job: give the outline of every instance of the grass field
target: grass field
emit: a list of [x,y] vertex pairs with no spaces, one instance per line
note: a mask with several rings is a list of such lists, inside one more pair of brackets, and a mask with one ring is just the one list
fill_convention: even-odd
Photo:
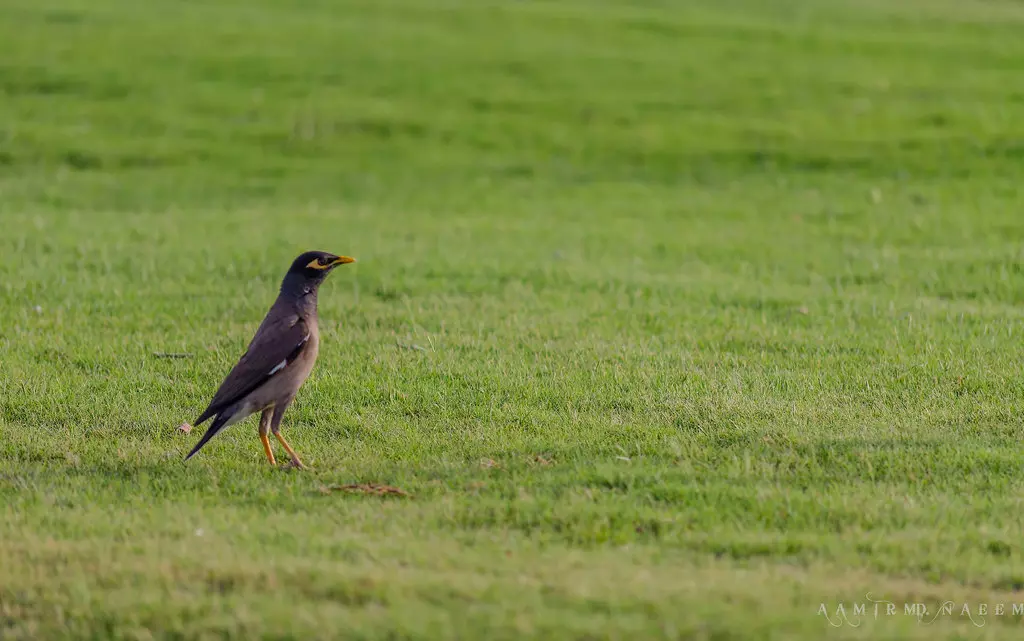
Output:
[[[18,639],[886,639],[1020,639],[1024,598],[1024,413],[1024,4],[1011,0],[563,0],[210,0],[4,0],[0,10],[0,640]],[[218,437],[186,464],[181,459],[202,434],[175,431],[198,415],[263,318],[290,260],[310,248],[358,257],[331,277],[320,293],[322,344],[318,366],[285,419],[284,432],[312,470],[287,471],[266,465],[253,418]],[[411,495],[382,497],[331,489],[349,483],[388,483]],[[872,599],[897,603],[898,616],[853,615],[852,606]],[[924,620],[904,614],[904,603],[927,603]],[[957,604],[953,615],[932,616],[945,600]]]

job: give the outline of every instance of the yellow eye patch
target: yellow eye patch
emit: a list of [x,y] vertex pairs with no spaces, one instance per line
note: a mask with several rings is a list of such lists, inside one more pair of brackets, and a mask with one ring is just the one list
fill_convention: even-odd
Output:
[[310,261],[306,266],[306,268],[320,270],[325,270],[336,265],[346,264],[356,262],[356,259],[345,256],[339,256],[322,265],[319,258]]

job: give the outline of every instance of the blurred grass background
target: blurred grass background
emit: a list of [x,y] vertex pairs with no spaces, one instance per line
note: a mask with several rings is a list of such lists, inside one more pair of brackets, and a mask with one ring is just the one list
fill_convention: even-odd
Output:
[[[1021,564],[1021,330],[1024,127],[1024,4],[1007,0],[861,2],[830,0],[419,2],[6,0],[0,11],[0,638],[684,638],[689,639],[1016,638],[1024,574]],[[291,474],[266,468],[253,421],[233,427],[186,465],[179,461],[198,438],[173,429],[194,419],[253,334],[293,256],[311,247],[358,257],[321,291],[322,357],[284,423],[288,438],[314,470]],[[818,607],[865,601],[867,593],[898,602],[1007,603],[1007,614],[977,626],[964,616],[941,616],[928,626],[904,614],[832,628]],[[328,488],[354,482],[391,483],[413,494],[405,499],[352,496]]]

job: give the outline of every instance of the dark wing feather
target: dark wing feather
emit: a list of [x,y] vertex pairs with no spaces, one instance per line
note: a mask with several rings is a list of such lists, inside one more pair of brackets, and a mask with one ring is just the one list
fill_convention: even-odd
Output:
[[279,373],[299,356],[309,343],[310,329],[298,315],[290,314],[277,319],[268,318],[258,330],[244,354],[219,387],[209,405],[195,422],[196,426],[238,401]]

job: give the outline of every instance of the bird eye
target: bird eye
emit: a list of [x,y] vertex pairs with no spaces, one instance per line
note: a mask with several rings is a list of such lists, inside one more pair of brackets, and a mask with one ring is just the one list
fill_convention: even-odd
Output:
[[319,259],[318,257],[318,264],[322,266],[325,266],[330,262],[328,258],[324,257],[320,257]]

